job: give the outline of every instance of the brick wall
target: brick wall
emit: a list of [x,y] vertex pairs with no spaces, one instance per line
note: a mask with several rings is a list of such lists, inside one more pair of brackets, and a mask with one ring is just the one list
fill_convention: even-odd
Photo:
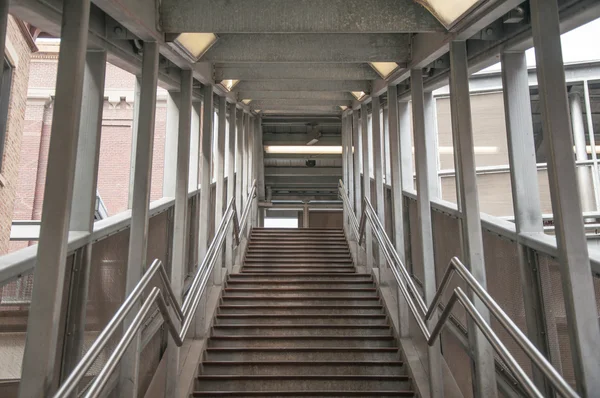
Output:
[[[28,84],[24,128],[20,153],[20,165],[18,169],[18,181],[14,203],[14,208],[7,222],[1,223],[10,229],[10,219],[27,220],[40,220],[41,216],[50,134],[52,125],[53,97],[57,69],[58,43],[39,43],[40,51],[32,56]],[[110,215],[116,214],[128,209],[128,198],[133,112],[134,76],[110,64],[107,64],[98,181],[98,191]],[[157,104],[153,162],[151,185],[151,200],[162,198],[164,147],[166,127],[166,103],[163,91]],[[9,252],[27,246],[27,242],[10,242]]]
[[19,165],[26,108],[30,58],[32,49],[19,25],[18,21],[9,15],[7,31],[6,49],[5,53],[10,63],[14,66],[12,81],[4,152],[0,174],[0,255],[8,252],[11,223],[15,199],[18,188]]

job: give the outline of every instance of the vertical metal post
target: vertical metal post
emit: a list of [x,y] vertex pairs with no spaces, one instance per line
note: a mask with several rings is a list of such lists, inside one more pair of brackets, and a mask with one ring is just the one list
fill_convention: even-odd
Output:
[[180,102],[181,100],[179,92],[175,92],[169,91],[167,97],[166,130],[164,153],[163,176],[163,197],[176,197],[176,186],[178,158],[177,152],[179,137]]
[[75,173],[77,145],[78,140],[90,4],[89,0],[65,0],[63,6],[61,38],[56,85],[56,93],[43,204],[42,218],[36,266],[33,279],[44,283],[35,283],[29,312],[26,342],[19,393],[20,398],[50,396],[56,388],[57,374],[60,370],[57,346],[61,326],[58,322],[63,305],[63,288],[66,275],[67,244]]
[[[243,140],[242,153],[243,157],[242,190],[242,199],[243,207],[246,207],[246,202],[248,190],[249,172],[249,150],[250,124],[250,114],[244,114],[244,127]],[[240,212],[244,211],[240,208]]]
[[190,143],[189,166],[189,171],[188,190],[191,192],[198,190],[199,172],[199,166],[198,168],[200,149],[200,113],[198,103],[193,103],[192,106],[191,122]]
[[354,153],[353,155],[354,150],[352,132],[352,117],[350,113],[346,113],[346,119],[345,130],[346,138],[347,158],[346,163],[347,177],[346,186],[348,190],[348,197],[350,200],[350,205],[353,206],[354,204],[354,161],[353,163]]
[[128,196],[128,209],[131,209],[133,204],[133,197],[135,174],[135,164],[137,144],[138,125],[140,108],[141,82],[141,76],[136,76],[135,80],[134,95],[133,115],[131,137],[130,166]]
[[[348,157],[349,159],[347,133],[346,129],[348,117],[344,112],[341,118],[341,129],[342,151],[342,179],[347,195],[348,181],[348,175],[349,177],[348,168]],[[343,224],[344,230],[347,230],[348,222],[348,216],[346,206],[343,209]]]
[[[374,168],[375,190],[375,208],[380,221],[385,225],[384,193],[383,176],[384,161],[383,156],[383,143],[380,114],[381,113],[380,102],[380,98],[376,96],[372,98],[372,134],[373,146]],[[379,246],[378,255],[378,267],[385,266],[385,262],[383,250]]]
[[353,110],[352,117],[352,129],[353,151],[353,162],[354,174],[353,179],[355,199],[355,208],[354,210],[357,217],[360,217],[362,205],[362,193],[360,175],[360,160],[362,155],[361,136],[360,131],[359,114],[359,110]]
[[596,203],[595,210],[600,209],[600,174],[598,164],[598,160],[595,141],[595,135],[594,131],[589,88],[589,84],[587,80],[583,81],[584,89],[584,96],[586,112],[586,120],[588,128],[588,137],[590,141],[591,151],[591,155],[593,164],[592,168],[593,176],[595,203]]
[[310,220],[310,211],[309,209],[308,202],[305,202],[303,206],[303,228],[309,228]]
[[[226,203],[229,203],[235,194],[235,144],[237,120],[236,113],[236,104],[232,102],[229,106],[229,125],[227,149],[228,160],[227,181],[227,199]],[[233,263],[233,242],[232,235],[228,232],[226,242],[225,266],[230,271]]]
[[203,120],[201,138],[201,185],[199,227],[198,255],[199,263],[203,262],[208,246],[209,230],[210,208],[211,178],[213,123],[214,114],[213,101],[213,87],[209,84],[202,87],[203,97]]
[[549,183],[551,196],[563,289],[575,377],[578,391],[582,396],[591,396],[600,390],[600,344],[600,329],[598,323],[594,287],[590,275],[591,271],[576,177],[571,129],[566,92],[566,86],[560,39],[558,5],[556,0],[532,0],[530,4],[532,29],[535,50],[543,129],[547,146]]
[[427,146],[427,152],[429,172],[428,173],[431,178],[429,180],[429,193],[431,198],[440,198],[440,185],[438,159],[438,147],[437,142],[438,138],[437,129],[437,122],[436,101],[433,95],[433,92],[424,92],[425,129],[426,140],[431,144]]
[[6,0],[2,0],[0,3],[0,54],[4,60],[5,50],[5,46],[7,30],[8,22],[8,17],[10,1]]
[[[543,233],[542,213],[540,205],[535,149],[526,57],[524,52],[518,53],[503,53],[501,57],[502,67],[502,80],[509,160],[516,233]],[[534,252],[519,242],[518,249],[522,288],[528,337],[546,357],[550,354],[548,340],[552,334],[556,338],[556,325],[547,334],[546,330],[540,278],[548,278],[549,270],[539,268],[544,265],[534,263]],[[546,379],[536,366],[532,366],[532,374],[537,386],[548,396],[553,396]]]
[[[478,197],[471,115],[467,62],[466,43],[463,41],[450,43],[450,96],[453,125],[453,132],[454,154],[457,167],[457,190],[460,194],[460,204],[465,262],[473,275],[482,286],[486,287],[486,274],[484,261],[483,242]],[[497,392],[494,357],[492,347],[481,332],[472,321],[467,319],[469,339],[473,351],[474,371],[474,392],[476,396],[497,397]],[[486,307],[469,291],[470,297],[485,320],[489,323],[489,313]]]
[[[225,164],[225,150],[227,102],[225,97],[219,97],[219,102],[218,107],[219,111],[218,118],[217,147],[216,158],[214,163],[215,167],[216,190],[215,197],[215,229],[219,226],[224,212],[225,176],[225,172],[224,168]],[[223,265],[222,261],[223,257],[220,255],[215,267],[214,276],[215,284],[220,285],[222,281],[222,269]]]
[[257,142],[256,146],[257,162],[256,160],[257,172],[257,187],[258,199],[262,201],[265,199],[265,185],[264,162],[264,155],[263,134],[263,130],[261,117],[257,117],[257,126],[255,132],[255,138]]
[[408,102],[398,102],[399,137],[400,151],[400,173],[403,190],[414,190],[413,151],[411,133],[411,120]]
[[[252,140],[253,145],[252,150],[252,164],[253,174],[252,180],[256,180],[257,185],[256,190],[256,196],[258,196],[258,181],[265,178],[260,176],[262,171],[264,174],[262,150],[262,129],[260,116],[254,117]],[[258,200],[254,200],[251,215],[252,213],[252,227],[256,227],[259,226],[259,215]]]
[[[576,161],[588,161],[586,146],[586,137],[583,117],[583,113],[581,93],[577,91],[573,91],[569,93],[569,99],[573,136],[575,147],[575,155]],[[582,165],[576,167],[577,177],[582,204],[582,211],[587,212],[594,211],[596,206],[594,192],[593,193],[594,183],[591,172],[593,167]]]
[[235,165],[235,174],[236,181],[235,185],[236,199],[236,209],[239,217],[241,215],[243,203],[243,188],[242,190],[243,182],[243,146],[244,124],[244,111],[240,109],[238,120],[238,127],[236,131],[236,142]]
[[[370,159],[371,153],[369,146],[368,131],[368,117],[367,104],[361,104],[361,128],[362,142],[361,144],[362,148],[363,170],[363,182],[364,198],[371,199]],[[371,226],[367,223],[365,235],[366,260],[368,273],[372,271],[373,265],[372,234]]]
[[[150,192],[155,121],[156,95],[158,71],[159,47],[156,42],[145,42],[143,58],[139,114],[136,151],[135,168],[128,260],[126,284],[126,295],[132,291],[140,279],[146,266],[148,227],[149,221],[148,217]],[[119,395],[124,396],[137,396],[138,384],[140,341],[140,333],[138,333],[129,347],[121,363],[119,385]],[[131,322],[139,305],[139,302],[126,319],[125,326]]]
[[[389,130],[389,147],[391,170],[391,178],[392,202],[394,242],[396,250],[402,262],[406,265],[404,238],[404,203],[402,189],[401,162],[401,158],[399,130],[399,123],[397,86],[392,85],[388,87],[388,108]],[[399,292],[397,293],[399,312],[399,333],[401,338],[409,337],[409,315],[407,302],[403,295]]]
[[[193,76],[191,70],[181,70],[181,89],[179,98],[178,121],[178,135],[176,151],[175,200],[174,210],[173,239],[172,247],[173,247],[170,276],[172,289],[181,305],[183,298],[183,288],[186,271],[188,267],[186,260],[186,240],[188,220],[188,193],[189,171],[190,138],[192,107],[192,90]],[[175,397],[179,395],[179,349],[169,336],[167,351],[167,371],[165,397]]]
[[[106,64],[106,51],[87,51],[84,75],[80,122],[73,195],[77,200],[72,203],[70,222],[70,231],[80,231],[91,234],[93,229],[96,199],[96,194],[102,117],[104,101],[104,88]],[[67,324],[63,354],[63,364],[61,374],[61,380],[67,377],[77,363],[83,351],[86,313],[92,248],[91,242],[80,249],[71,274],[67,312]]]
[[[434,177],[430,175],[431,169],[428,164],[430,160],[427,155],[428,151],[428,146],[433,145],[431,141],[427,140],[424,98],[422,69],[412,69],[411,74],[411,87],[413,122],[413,131],[415,147],[417,186],[418,228],[421,245],[422,264],[424,277],[423,281],[425,301],[429,304],[432,300],[437,290],[436,281],[432,227],[430,194],[430,180]],[[439,340],[432,346],[428,347],[430,389],[432,397],[443,397],[442,357]],[[437,322],[437,314],[428,323],[428,327],[432,328]]]

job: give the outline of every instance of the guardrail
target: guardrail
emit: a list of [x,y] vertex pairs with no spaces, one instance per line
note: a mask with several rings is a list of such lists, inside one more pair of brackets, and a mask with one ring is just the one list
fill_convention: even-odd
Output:
[[366,222],[370,222],[374,235],[384,254],[400,290],[428,345],[433,345],[441,333],[456,303],[459,302],[494,348],[526,392],[532,397],[543,398],[544,396],[522,368],[485,320],[472,302],[460,287],[455,288],[439,319],[431,331],[426,324],[436,312],[442,296],[453,274],[457,273],[506,330],[525,353],[546,377],[559,394],[565,397],[578,398],[579,396],[557,371],[522,332],[474,277],[463,263],[456,257],[452,258],[445,272],[439,288],[428,308],[416,287],[405,266],[400,259],[382,224],[368,199],[364,198],[363,210],[359,222],[354,214],[342,180],[339,184],[339,194],[344,204],[349,221],[360,245],[364,239]]
[[[152,264],[106,326],[95,340],[93,344],[58,390],[54,397],[68,397],[76,391],[77,387],[89,369],[108,343],[132,309],[142,298],[145,290],[155,275],[159,276],[162,287],[166,292],[166,299],[160,287],[154,287],[143,303],[103,367],[88,387],[83,396],[88,398],[99,397],[130,343],[143,325],[144,320],[156,303],[169,332],[177,346],[181,346],[192,322],[211,273],[232,222],[236,244],[239,245],[241,233],[245,228],[252,203],[256,195],[256,181],[254,181],[246,202],[246,206],[240,218],[238,218],[234,198],[230,201],[213,239],[201,264],[197,269],[187,295],[181,307],[174,293],[163,265],[159,260],[154,260]],[[176,321],[170,313],[168,303],[175,313]],[[179,332],[175,322],[179,322],[181,327]]]

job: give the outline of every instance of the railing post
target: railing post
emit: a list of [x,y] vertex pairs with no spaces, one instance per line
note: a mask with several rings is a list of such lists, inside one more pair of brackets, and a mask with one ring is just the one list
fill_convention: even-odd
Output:
[[566,92],[566,86],[560,38],[558,4],[556,0],[530,1],[532,32],[535,50],[543,128],[548,156],[548,169],[549,181],[564,298],[577,390],[583,396],[591,396],[600,391],[600,330],[598,322],[594,288],[591,273],[587,242],[583,226],[580,197],[578,191],[573,149],[573,141]]
[[[454,152],[456,168],[458,201],[462,217],[462,223],[464,254],[466,265],[479,283],[486,288],[486,277],[483,248],[483,243],[476,177],[472,125],[471,120],[470,97],[467,64],[466,42],[462,41],[450,43],[450,95],[452,118]],[[475,373],[474,390],[475,396],[483,396],[492,398],[497,396],[497,390],[493,349],[484,336],[471,319],[467,320],[469,339],[473,352],[474,369]],[[489,313],[486,307],[475,297],[469,289],[468,293],[483,318],[489,323]]]
[[[375,200],[377,216],[381,222],[385,225],[384,190],[383,178],[384,170],[383,134],[380,116],[381,112],[380,103],[380,98],[376,96],[372,98],[372,130],[374,169],[375,191]],[[377,267],[385,266],[386,263],[383,250],[379,244]]]
[[[388,87],[388,103],[389,147],[391,171],[392,209],[393,217],[394,245],[402,262],[406,265],[404,239],[404,203],[402,191],[401,164],[401,156],[399,136],[399,120],[398,109],[397,86],[393,85]],[[408,306],[404,297],[398,288],[397,296],[399,320],[399,333],[401,338],[409,336],[409,311]]]
[[34,272],[34,286],[28,321],[26,342],[22,370],[22,380],[18,395],[23,398],[49,396],[56,390],[60,358],[57,358],[57,348],[61,326],[58,321],[63,305],[63,288],[66,276],[66,254],[75,173],[77,146],[78,142],[90,4],[89,0],[65,0],[63,4],[61,39],[56,86],[56,96],[49,152],[37,262]]
[[[85,66],[82,101],[73,196],[78,199],[72,203],[70,219],[70,231],[79,231],[91,234],[93,230],[97,190],[97,182],[101,133],[101,126],[104,101],[104,90],[106,63],[106,51],[87,51]],[[81,356],[83,350],[89,280],[91,262],[92,244],[88,244],[79,249],[71,274],[67,314],[65,339],[61,380],[65,379],[73,369]]]
[[201,153],[200,157],[201,167],[201,179],[200,214],[198,251],[199,264],[204,259],[208,247],[209,231],[211,182],[212,150],[213,128],[214,111],[213,108],[213,86],[209,84],[202,87],[203,99],[203,120],[201,138]]
[[181,101],[180,92],[169,91],[167,94],[167,102],[166,123],[163,171],[163,184],[162,193],[163,197],[176,197],[176,189],[177,169],[178,165],[177,158],[177,152],[179,136],[179,125]]
[[[183,287],[185,275],[187,268],[186,257],[186,239],[188,220],[188,196],[189,166],[192,96],[192,87],[193,79],[191,70],[181,70],[181,89],[179,98],[180,102],[179,107],[178,135],[176,153],[175,199],[174,212],[173,241],[172,245],[173,249],[171,265],[170,280],[174,294],[180,305],[183,299]],[[165,397],[177,397],[179,392],[178,376],[179,364],[179,349],[171,337],[169,337],[167,351],[167,371]],[[176,325],[177,331],[181,329]]]
[[[433,239],[430,194],[431,180],[434,176],[430,175],[431,170],[429,166],[428,147],[433,144],[428,138],[426,130],[427,124],[425,117],[425,111],[422,69],[412,69],[411,74],[411,90],[412,98],[413,130],[415,150],[417,185],[418,230],[421,243],[421,254],[424,279],[423,281],[425,302],[429,305],[434,298],[437,289],[436,282]],[[440,349],[439,339],[434,345],[428,347],[429,375],[430,392],[432,397],[443,397],[444,393],[443,385],[442,364],[443,359]],[[431,320],[426,323],[430,329],[438,322],[435,314]]]
[[362,193],[360,175],[360,161],[362,154],[360,127],[359,118],[359,109],[354,109],[352,115],[352,130],[353,152],[353,166],[354,174],[353,178],[354,190],[354,196],[355,213],[357,217],[360,217],[362,206]]
[[[159,47],[156,42],[144,42],[144,49],[140,95],[140,104],[137,125],[138,129],[137,136],[136,148],[135,167],[128,259],[126,285],[126,295],[132,291],[142,276],[146,263],[148,226],[149,222],[148,216],[155,121],[156,95],[158,71]],[[119,392],[120,396],[137,396],[140,344],[140,334],[139,332],[126,352],[120,367]],[[126,327],[131,323],[140,307],[139,303],[133,309],[131,315],[127,317],[124,323]]]
[[[225,172],[224,168],[225,164],[225,150],[227,102],[225,97],[219,97],[218,112],[218,118],[217,147],[216,158],[214,162],[215,168],[216,189],[215,198],[215,230],[221,222],[225,210],[224,202],[225,186],[224,188],[225,178]],[[219,255],[216,264],[214,274],[214,281],[216,285],[221,285],[222,281],[223,256]],[[218,252],[222,254],[222,250]]]
[[[236,104],[232,102],[229,106],[229,124],[227,152],[228,161],[227,178],[228,181],[227,186],[227,196],[226,203],[230,203],[231,199],[235,197],[235,155],[236,133],[237,122],[236,109]],[[233,241],[231,233],[227,233],[226,245],[225,265],[229,272],[232,268],[233,262]]]
[[[524,52],[518,53],[503,53],[501,57],[502,67],[502,80],[512,194],[516,228],[517,234],[526,233],[543,233],[542,213],[540,205],[535,149],[526,57]],[[557,339],[556,326],[553,317],[547,318],[544,313],[541,284],[541,278],[549,278],[549,269],[535,260],[535,251],[518,242],[518,252],[527,331],[528,337],[543,354],[552,358],[555,366],[560,369],[560,352],[550,354],[548,339]],[[532,373],[535,384],[550,397],[552,392],[548,383],[536,366],[532,366]],[[545,325],[545,319],[552,324]],[[553,346],[558,347],[558,340]]]
[[[363,197],[370,200],[371,198],[370,160],[371,156],[368,135],[368,115],[367,104],[361,104],[361,126],[362,144],[361,142],[362,149],[363,171]],[[372,234],[372,230],[370,224],[367,224],[366,228],[365,237],[366,259],[367,271],[371,272],[373,265]]]

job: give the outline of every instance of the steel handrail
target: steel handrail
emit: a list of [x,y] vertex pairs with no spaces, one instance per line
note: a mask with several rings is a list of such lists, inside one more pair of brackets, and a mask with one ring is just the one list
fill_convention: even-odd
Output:
[[[86,392],[84,397],[95,397],[99,396],[132,340],[141,328],[154,303],[156,303],[176,346],[181,346],[190,326],[220,250],[224,243],[231,221],[234,225],[234,235],[237,245],[239,245],[241,231],[234,198],[229,203],[205,257],[197,270],[184,303],[180,306],[172,289],[165,268],[159,260],[154,260],[148,269],[86,353],[78,363],[53,397],[67,397],[74,393],[78,385],[136,303],[140,301],[145,290],[154,276],[158,273],[164,289],[167,293],[168,301],[181,325],[180,331],[178,331],[168,305],[159,287],[154,287],[136,314],[107,361]],[[256,181],[254,181],[241,219],[247,218],[248,209],[252,204],[256,187]]]
[[[491,313],[508,332],[518,345],[546,377],[559,394],[565,397],[578,398],[579,396],[502,309],[457,257],[452,258],[445,272],[440,285],[429,307],[425,306],[424,302],[394,247],[386,233],[382,224],[368,199],[364,197],[364,205],[359,226],[359,244],[362,244],[367,218],[373,227],[375,236],[389,264],[398,285],[428,345],[433,345],[441,333],[452,312],[454,306],[458,301],[462,304],[466,311],[529,395],[536,397],[543,398],[544,396],[498,337],[472,302],[460,287],[455,288],[440,317],[430,333],[426,322],[431,320],[437,308],[453,274],[457,272]],[[340,181],[339,191],[345,206],[349,201],[343,183]],[[352,212],[348,205],[348,213]]]

